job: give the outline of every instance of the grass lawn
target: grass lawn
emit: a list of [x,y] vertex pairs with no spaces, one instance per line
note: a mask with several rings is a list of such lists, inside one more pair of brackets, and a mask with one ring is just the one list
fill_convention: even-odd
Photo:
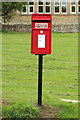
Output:
[[[38,56],[36,55],[32,55],[30,50],[31,48],[31,33],[26,33],[6,32],[8,33],[3,33],[2,38],[2,69],[3,67],[2,76],[2,87],[3,107],[3,117],[10,118],[20,118],[18,117],[25,118],[34,118],[37,116],[35,115],[39,113],[39,108],[34,105],[37,104],[38,99]],[[78,33],[52,33],[52,54],[50,55],[45,55],[43,58],[43,93],[42,100],[43,106],[47,105],[52,107],[56,113],[59,118],[78,118],[78,103],[76,103],[61,101],[61,99],[78,100]]]

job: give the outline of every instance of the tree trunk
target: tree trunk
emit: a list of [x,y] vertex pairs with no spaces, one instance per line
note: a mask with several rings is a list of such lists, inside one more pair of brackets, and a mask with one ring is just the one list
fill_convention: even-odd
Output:
[[4,23],[6,23],[6,16],[4,14]]

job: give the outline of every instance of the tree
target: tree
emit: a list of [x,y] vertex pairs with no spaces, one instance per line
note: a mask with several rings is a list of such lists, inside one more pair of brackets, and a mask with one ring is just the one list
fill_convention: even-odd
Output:
[[19,2],[2,2],[2,14],[4,22],[5,23],[11,19],[15,14],[16,10],[17,10],[21,11],[23,7],[24,6],[22,5],[27,3]]

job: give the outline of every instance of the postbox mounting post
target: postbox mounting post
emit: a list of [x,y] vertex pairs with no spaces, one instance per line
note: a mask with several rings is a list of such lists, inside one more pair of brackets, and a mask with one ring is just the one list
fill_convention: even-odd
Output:
[[42,67],[43,59],[43,55],[41,54],[39,54],[39,62],[38,75],[38,105],[41,106],[42,104]]

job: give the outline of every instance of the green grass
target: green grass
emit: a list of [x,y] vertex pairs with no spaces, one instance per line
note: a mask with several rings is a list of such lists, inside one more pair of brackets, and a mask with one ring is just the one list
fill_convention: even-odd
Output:
[[[6,105],[4,101],[3,108],[3,116],[11,118],[18,118],[20,114],[20,115],[25,117],[26,118],[30,118],[35,117],[35,114],[37,114],[38,110],[34,105],[37,104],[38,78],[38,56],[36,55],[32,55],[30,50],[31,48],[31,33],[26,33],[6,32],[8,33],[3,33],[2,54],[3,57],[2,62],[3,71],[2,74],[2,94],[3,98],[6,98],[6,101],[10,104]],[[78,33],[53,33],[52,36],[52,54],[50,55],[45,55],[43,58],[43,94],[42,99],[43,105],[48,104],[48,105],[53,107],[55,110],[58,109],[57,113],[60,118],[77,118],[78,116],[78,103],[71,103],[60,101],[60,99],[65,99],[78,100]],[[26,109],[31,112],[26,113]],[[20,108],[22,112],[23,111],[21,114],[20,112]],[[15,106],[17,107],[14,111]],[[21,104],[22,108],[18,106],[20,106]],[[19,109],[18,111],[17,109],[18,107]],[[33,115],[33,111],[35,111],[34,113]],[[16,111],[17,115],[15,113]]]

